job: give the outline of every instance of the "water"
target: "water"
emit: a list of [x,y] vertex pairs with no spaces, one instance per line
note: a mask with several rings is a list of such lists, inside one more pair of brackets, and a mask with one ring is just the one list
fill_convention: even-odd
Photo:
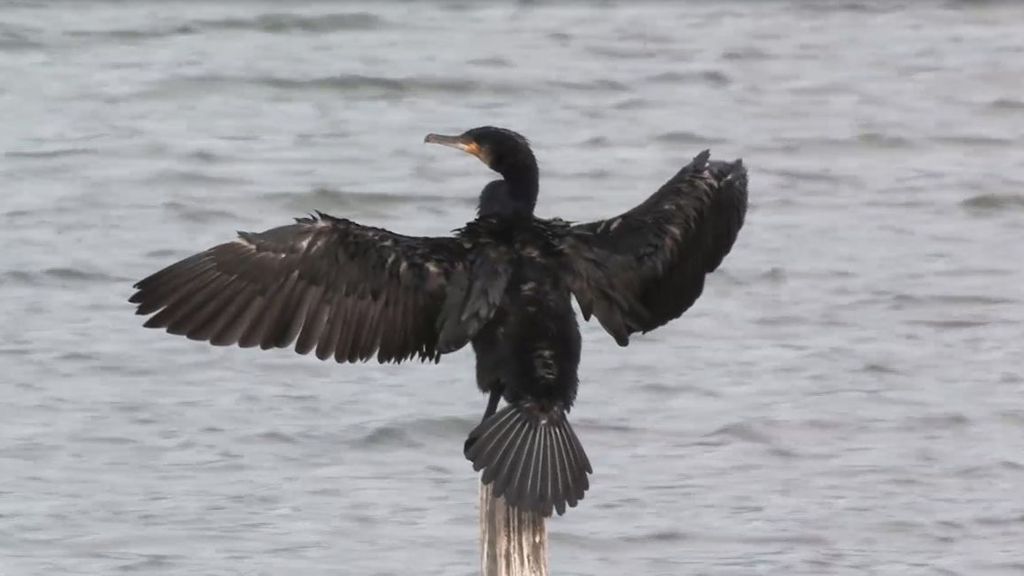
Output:
[[751,172],[751,210],[735,250],[687,317],[620,349],[594,324],[585,326],[581,393],[573,418],[597,470],[584,504],[551,524],[553,574],[797,574],[998,575],[1024,572],[1024,267],[1024,8],[1016,3],[772,2],[670,4],[316,3],[290,8],[277,3],[7,2],[0,10],[0,299],[3,303],[0,348],[0,574],[344,574],[476,574],[476,479],[461,455],[462,441],[485,404],[473,388],[471,355],[463,351],[434,366],[340,366],[284,352],[218,349],[142,328],[126,302],[133,281],[180,257],[232,237],[235,229],[261,230],[316,209],[413,234],[443,234],[472,217],[473,195],[491,175],[473,159],[421,143],[423,135],[492,123],[516,128],[531,137],[542,164],[541,214],[585,220],[634,206],[704,146],[723,159],[743,156]]

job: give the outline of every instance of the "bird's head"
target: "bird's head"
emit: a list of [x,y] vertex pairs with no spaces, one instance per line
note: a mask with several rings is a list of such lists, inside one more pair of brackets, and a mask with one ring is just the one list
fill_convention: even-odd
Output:
[[539,174],[536,160],[526,138],[511,130],[489,126],[471,129],[457,136],[427,134],[424,142],[440,144],[458,149],[475,156],[490,168],[503,176],[504,180],[494,182],[486,188],[481,196],[481,214],[532,215],[537,198]]
[[508,180],[513,180],[520,176],[535,175],[537,171],[536,160],[526,138],[511,130],[489,126],[484,126],[471,129],[458,136],[448,136],[428,133],[424,142],[440,144],[459,149],[477,157],[491,169],[501,174]]

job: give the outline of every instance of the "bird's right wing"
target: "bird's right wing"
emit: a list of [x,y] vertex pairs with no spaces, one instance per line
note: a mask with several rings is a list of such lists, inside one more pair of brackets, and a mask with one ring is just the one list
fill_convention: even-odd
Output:
[[[416,356],[423,360],[436,360],[440,353],[461,347],[472,334],[470,329],[455,330],[442,351],[438,342],[448,323],[461,322],[462,308],[450,302],[465,300],[462,289],[451,290],[453,279],[464,278],[472,266],[472,247],[458,237],[437,238],[405,236],[322,214],[260,233],[240,233],[237,240],[222,244],[178,262],[138,282],[131,302],[138,304],[137,314],[155,314],[144,325],[217,345],[288,347],[294,342],[296,351],[303,354],[315,349],[317,358],[353,362],[377,357],[380,362],[398,362]],[[486,302],[467,316],[475,323],[494,311]]]
[[620,345],[627,346],[629,334],[652,330],[679,316],[689,308],[702,293],[705,275],[715,269],[731,249],[744,220],[747,204],[747,175],[741,163],[711,162],[705,150],[643,203],[617,217],[571,227],[562,244],[570,269],[570,286],[587,320],[593,314]]

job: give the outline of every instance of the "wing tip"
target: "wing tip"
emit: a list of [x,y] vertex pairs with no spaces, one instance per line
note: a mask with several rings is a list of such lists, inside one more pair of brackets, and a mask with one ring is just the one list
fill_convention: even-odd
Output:
[[711,156],[709,148],[703,150],[695,156],[691,162],[691,166],[697,169],[702,169],[706,168]]

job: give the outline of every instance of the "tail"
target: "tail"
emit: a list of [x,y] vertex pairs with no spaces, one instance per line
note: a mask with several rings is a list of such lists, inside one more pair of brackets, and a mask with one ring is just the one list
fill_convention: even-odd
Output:
[[549,517],[554,509],[560,515],[565,513],[566,506],[575,507],[589,487],[588,473],[592,473],[592,468],[579,440],[568,422],[564,409],[560,405],[546,411],[530,401],[522,401],[507,406],[485,420],[472,431],[466,445],[465,457],[473,463],[474,470],[483,470],[482,481],[485,485],[494,482],[493,493],[495,497],[503,496],[510,506],[537,512]]

